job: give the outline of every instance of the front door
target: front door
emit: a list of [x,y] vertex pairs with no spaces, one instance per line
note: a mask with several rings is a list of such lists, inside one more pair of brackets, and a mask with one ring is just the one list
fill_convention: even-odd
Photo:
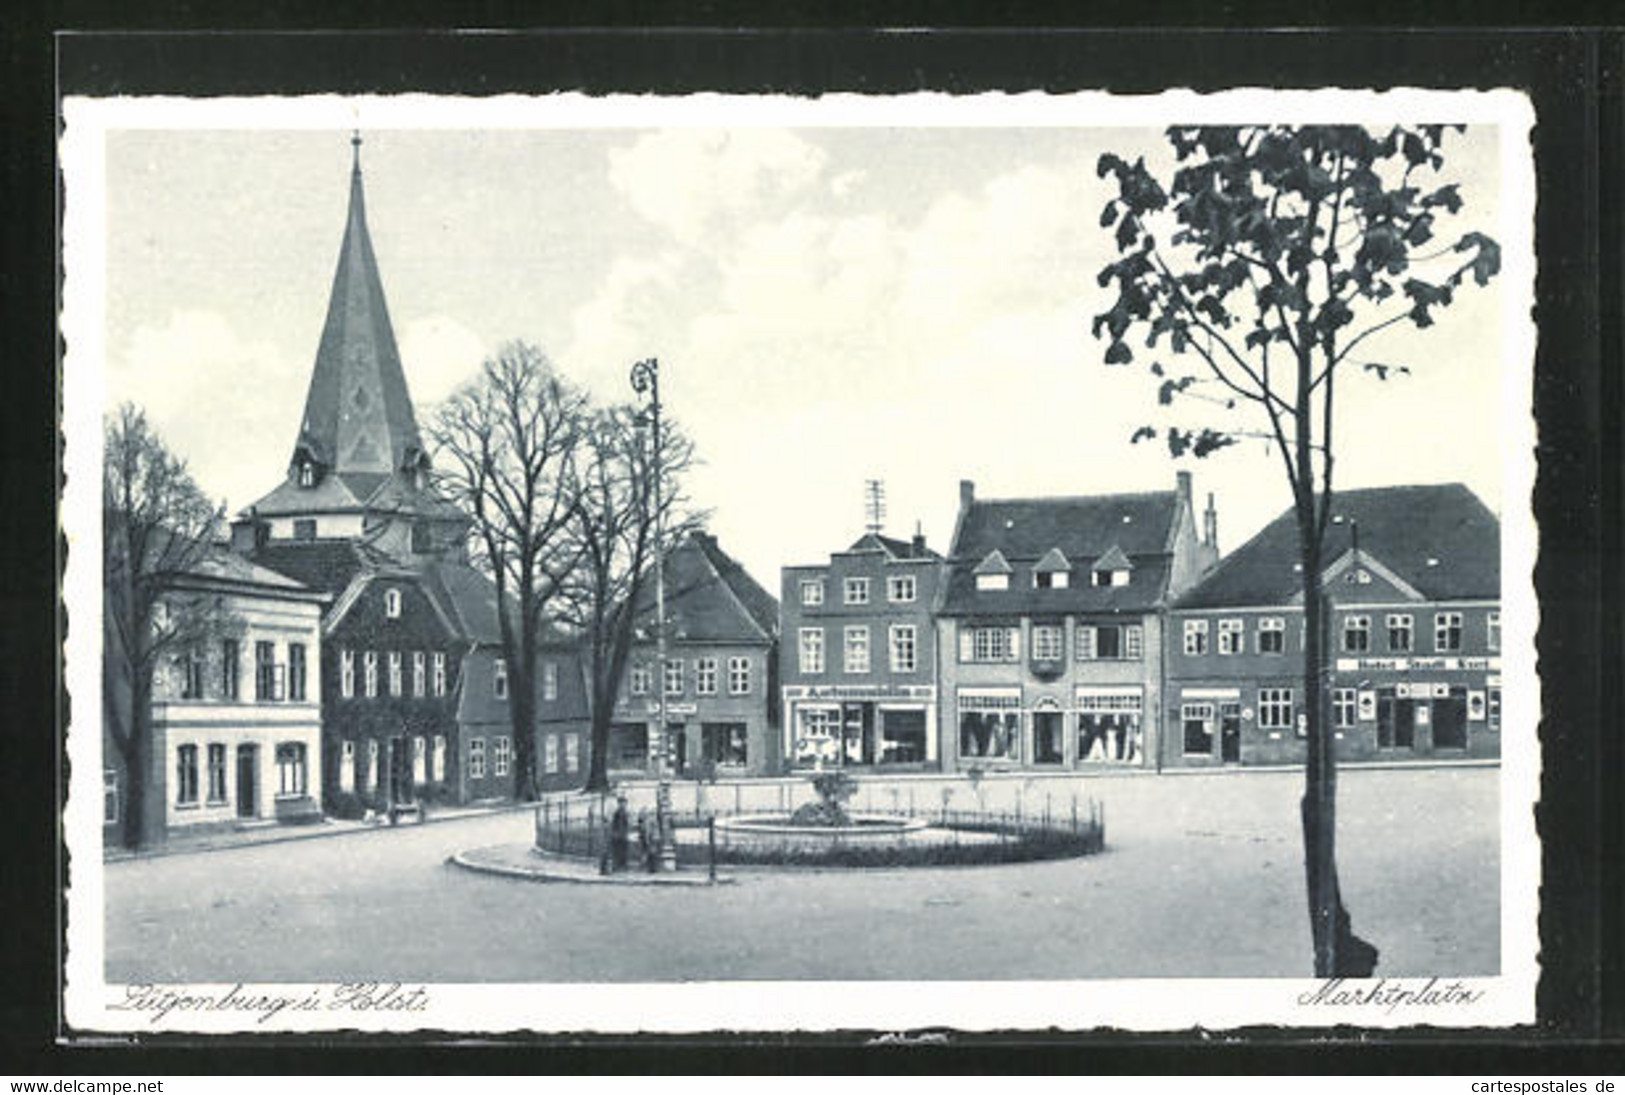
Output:
[[1036,764],[1060,764],[1063,760],[1063,716],[1061,712],[1053,711],[1039,711],[1032,714],[1033,740],[1032,760]]
[[1229,702],[1220,704],[1221,740],[1221,759],[1224,764],[1239,764],[1241,747],[1241,720],[1240,703]]
[[668,724],[667,744],[669,751],[669,762],[674,775],[680,777],[685,774],[687,767],[687,748],[685,724]]
[[1467,700],[1465,688],[1451,688],[1448,698],[1437,699],[1433,704],[1433,743],[1436,748],[1465,749],[1467,743]]
[[242,818],[253,818],[258,816],[258,746],[250,744],[237,746],[237,817]]

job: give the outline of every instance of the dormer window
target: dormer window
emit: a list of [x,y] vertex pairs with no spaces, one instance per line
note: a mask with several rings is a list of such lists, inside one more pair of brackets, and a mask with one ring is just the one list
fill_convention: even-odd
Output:
[[401,591],[396,588],[390,588],[385,591],[385,603],[386,617],[390,619],[398,619],[401,614]]
[[1091,583],[1096,587],[1113,587],[1129,585],[1132,568],[1132,563],[1119,547],[1114,545],[1105,552],[1094,564],[1091,571]]
[[299,462],[298,471],[298,485],[302,488],[310,488],[314,486],[315,476],[315,470],[313,465],[309,460]]
[[1009,579],[1012,568],[999,550],[995,549],[979,563],[973,572],[977,591],[1000,591],[1009,589]]
[[1033,587],[1043,589],[1063,589],[1068,587],[1069,583],[1070,564],[1063,553],[1057,548],[1052,548],[1035,565],[1033,573]]
[[996,591],[1009,590],[1009,576],[1005,574],[982,574],[976,576],[976,587],[978,591]]

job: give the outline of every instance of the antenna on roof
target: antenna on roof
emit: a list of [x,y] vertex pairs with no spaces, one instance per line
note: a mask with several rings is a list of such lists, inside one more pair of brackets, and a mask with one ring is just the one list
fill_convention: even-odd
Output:
[[878,479],[868,479],[865,485],[865,503],[867,518],[867,531],[878,535],[884,526],[886,506],[884,482]]

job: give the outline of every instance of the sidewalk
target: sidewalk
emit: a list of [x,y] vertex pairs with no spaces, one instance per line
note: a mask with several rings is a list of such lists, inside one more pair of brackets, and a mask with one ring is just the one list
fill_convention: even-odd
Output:
[[596,864],[578,857],[570,857],[539,851],[529,844],[501,844],[467,850],[448,857],[450,863],[469,870],[535,881],[627,886],[669,886],[691,887],[733,883],[733,877],[720,875],[713,881],[705,871],[692,869],[669,873],[649,873],[631,870],[613,874],[601,874]]

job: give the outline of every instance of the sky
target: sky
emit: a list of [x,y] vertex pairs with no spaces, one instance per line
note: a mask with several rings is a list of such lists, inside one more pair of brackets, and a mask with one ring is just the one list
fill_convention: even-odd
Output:
[[[415,129],[364,127],[361,158],[371,234],[419,423],[506,340],[525,339],[602,400],[633,398],[626,372],[638,358],[659,357],[666,409],[694,437],[701,461],[688,486],[724,546],[775,592],[781,566],[819,561],[863,534],[865,480],[885,481],[889,534],[923,533],[946,551],[964,478],[985,498],[1171,489],[1179,467],[1193,471],[1198,505],[1215,493],[1222,550],[1231,550],[1288,504],[1279,457],[1255,440],[1201,460],[1172,461],[1162,443],[1128,443],[1137,425],[1163,419],[1145,363],[1110,368],[1088,322],[1112,302],[1094,278],[1115,247],[1097,219],[1110,190],[1094,169],[1106,149],[1163,169],[1172,161],[1160,128],[1109,126],[921,126]],[[344,227],[351,153],[349,129],[112,129],[105,138],[105,371],[107,404],[136,401],[210,494],[236,513],[279,483],[291,455]],[[1502,509],[1502,280],[1465,292],[1428,332],[1400,325],[1366,343],[1371,359],[1409,365],[1411,375],[1386,382],[1358,373],[1339,388],[1338,486],[1464,481],[1497,513]],[[1467,207],[1447,231],[1497,230],[1499,132],[1487,124],[1451,138],[1443,181],[1460,181]]]

